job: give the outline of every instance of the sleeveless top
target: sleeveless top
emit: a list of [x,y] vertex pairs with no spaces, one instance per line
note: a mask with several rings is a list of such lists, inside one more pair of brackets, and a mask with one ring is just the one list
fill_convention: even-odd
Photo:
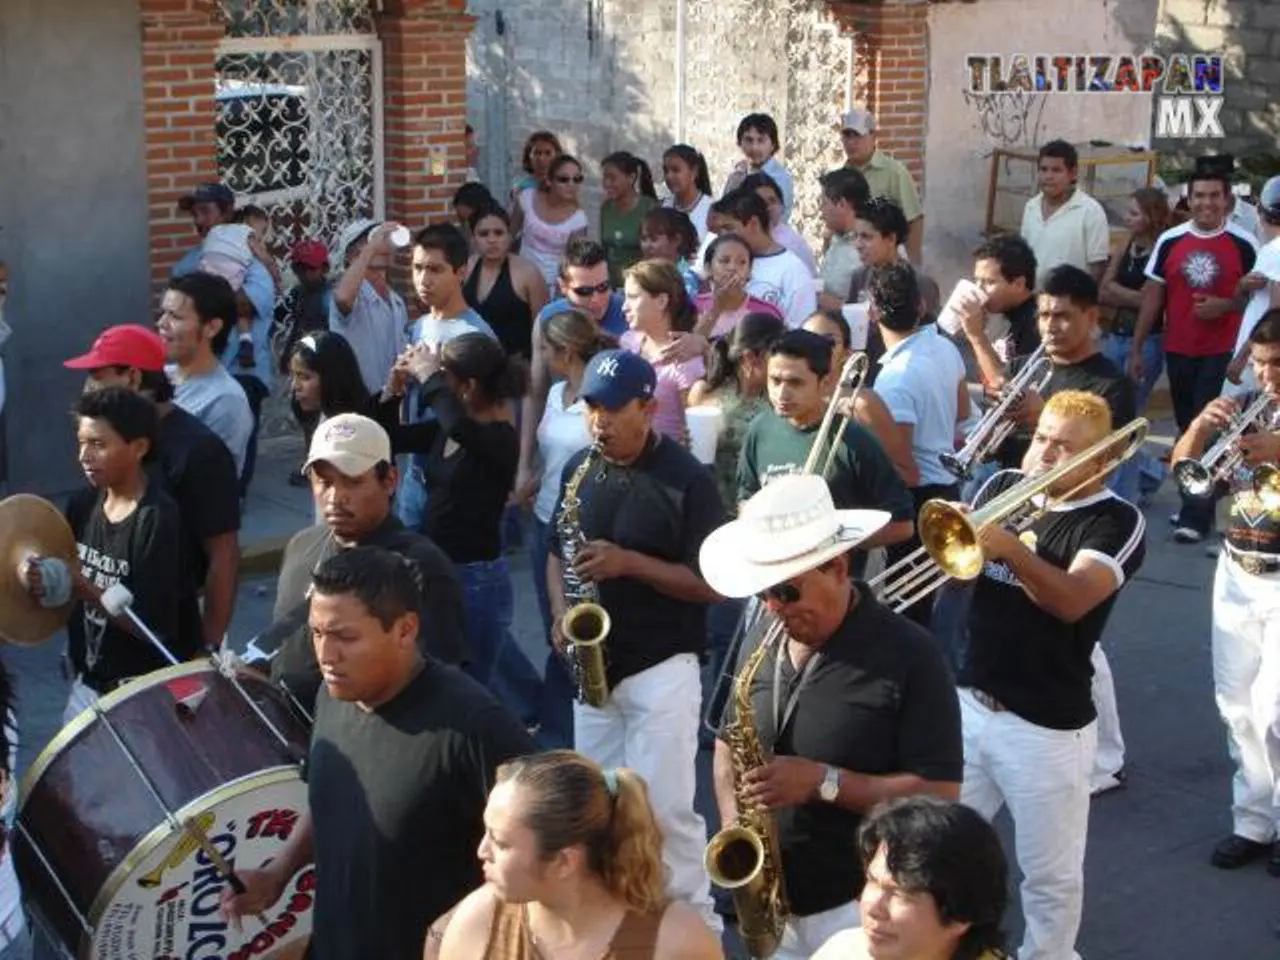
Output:
[[[484,960],[547,960],[534,944],[529,926],[527,911],[524,904],[499,904],[495,912]],[[625,915],[601,960],[653,960],[663,913],[642,914],[629,910]]]
[[542,220],[536,212],[535,191],[531,189],[520,193],[519,202],[524,214],[524,225],[522,229],[520,253],[532,261],[539,270],[550,289],[555,289],[561,261],[570,237],[576,232],[587,229],[589,225],[585,212],[579,209],[563,222],[553,224]]
[[[1146,279],[1145,272],[1152,250],[1148,249],[1144,254],[1136,254],[1132,241],[1130,242],[1123,253],[1115,278],[1117,283],[1128,290],[1139,291],[1143,288]],[[1111,332],[1119,336],[1133,336],[1139,311],[1128,307],[1117,307],[1115,311]],[[1161,310],[1151,331],[1152,336],[1161,332],[1164,325],[1164,314]]]
[[479,260],[463,285],[463,294],[466,301],[492,328],[508,355],[519,355],[529,360],[533,317],[530,304],[521,298],[513,286],[509,256],[503,263],[498,276],[485,299],[480,301],[479,292],[483,262]]

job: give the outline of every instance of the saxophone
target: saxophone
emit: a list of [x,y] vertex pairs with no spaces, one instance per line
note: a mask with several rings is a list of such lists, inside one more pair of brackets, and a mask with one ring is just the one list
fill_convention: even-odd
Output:
[[587,541],[581,527],[579,489],[585,477],[600,456],[600,445],[593,445],[566,485],[563,495],[561,510],[556,520],[561,549],[562,573],[564,596],[570,607],[561,619],[560,629],[567,642],[565,653],[577,690],[578,701],[597,708],[603,707],[610,695],[605,671],[604,644],[611,627],[610,615],[600,604],[599,587],[593,582],[583,581],[575,572],[574,563]]
[[719,734],[730,748],[736,788],[737,822],[720,830],[708,843],[703,858],[712,882],[733,894],[741,937],[751,957],[762,958],[772,956],[780,944],[789,910],[781,867],[781,850],[773,817],[767,809],[747,801],[741,788],[749,771],[764,765],[767,759],[756,728],[750,697],[751,683],[770,650],[778,647],[783,631],[781,620],[773,619],[757,649],[751,655],[734,682],[734,717]]

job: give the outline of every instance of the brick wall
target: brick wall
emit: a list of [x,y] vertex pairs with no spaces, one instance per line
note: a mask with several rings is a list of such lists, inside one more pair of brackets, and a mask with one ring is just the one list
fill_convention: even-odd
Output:
[[929,40],[927,25],[929,5],[925,0],[888,0],[879,4],[833,2],[833,13],[855,37],[855,103],[875,113],[879,129],[879,146],[905,164],[912,174],[922,195],[925,190],[925,156],[927,127]]
[[216,161],[214,89],[214,58],[224,28],[215,18],[212,0],[140,0],[143,67],[145,132],[152,285],[162,284],[183,252],[195,242],[190,217],[177,210],[177,199],[198,183],[216,178]]

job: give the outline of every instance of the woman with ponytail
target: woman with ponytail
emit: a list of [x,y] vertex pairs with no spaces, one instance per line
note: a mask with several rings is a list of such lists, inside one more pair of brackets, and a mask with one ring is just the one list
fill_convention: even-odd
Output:
[[640,232],[645,215],[658,204],[649,164],[625,150],[606,156],[601,164],[602,182],[605,198],[600,211],[600,238],[606,251],[611,285],[616,289],[622,287],[625,271],[641,259]]
[[707,164],[703,155],[689,144],[675,144],[663,154],[663,176],[670,195],[664,204],[686,214],[692,222],[698,234],[699,244],[705,239],[708,233],[708,217],[712,201],[712,187]]
[[[520,758],[501,767],[484,815],[485,833],[478,850],[487,884],[462,901],[448,918],[439,947],[440,960],[557,960],[568,957],[590,957],[605,960],[717,960],[724,956],[717,938],[689,905],[671,901],[665,892],[662,840],[643,779],[629,769],[604,771],[589,759],[566,750]],[[438,921],[428,933],[428,952],[444,921]]]
[[386,393],[401,394],[410,376],[421,384],[421,395],[436,417],[416,424],[418,450],[425,452],[423,471],[429,495],[421,529],[453,562],[463,588],[470,655],[467,670],[527,723],[534,723],[541,695],[541,680],[510,634],[515,600],[502,542],[502,522],[516,473],[519,450],[513,403],[523,397],[528,387],[528,368],[522,358],[508,356],[497,340],[484,334],[467,333],[445,342],[437,353],[424,343],[412,347],[398,360]]

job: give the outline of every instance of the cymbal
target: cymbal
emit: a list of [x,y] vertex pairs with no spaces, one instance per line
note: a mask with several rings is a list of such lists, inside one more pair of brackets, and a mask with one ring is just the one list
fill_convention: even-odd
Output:
[[74,572],[79,565],[75,536],[60,510],[47,500],[29,494],[18,494],[0,501],[0,640],[19,645],[34,645],[48,639],[66,623],[74,606],[74,601],[57,608],[45,608],[28,593],[19,576],[19,568],[28,557],[35,555],[65,560]]

